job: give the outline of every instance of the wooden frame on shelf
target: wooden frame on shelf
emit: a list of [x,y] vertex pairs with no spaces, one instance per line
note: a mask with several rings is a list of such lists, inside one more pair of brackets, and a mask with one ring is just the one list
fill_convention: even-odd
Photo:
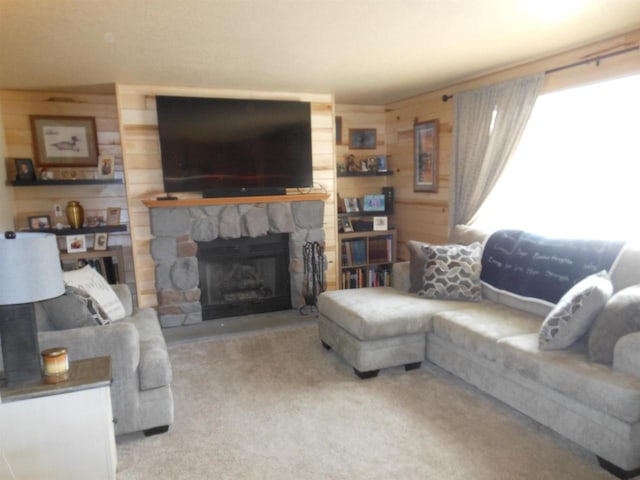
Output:
[[31,159],[25,158],[15,158],[16,172],[16,181],[30,181],[35,180],[35,173],[33,163]]
[[94,240],[93,249],[98,251],[102,251],[107,250],[108,244],[108,233],[104,232],[102,233],[96,233],[94,237]]
[[34,216],[27,216],[28,224],[28,228],[31,230],[41,230],[48,229],[52,227],[51,223],[51,219],[49,215],[38,215]]
[[99,155],[99,164],[97,170],[97,178],[102,180],[107,179],[113,179],[115,174],[115,157],[112,155]]
[[115,226],[120,225],[120,218],[121,208],[111,207],[107,209],[106,224],[108,226]]
[[66,236],[66,243],[67,253],[87,252],[86,240],[86,236],[83,234],[79,235],[70,235]]

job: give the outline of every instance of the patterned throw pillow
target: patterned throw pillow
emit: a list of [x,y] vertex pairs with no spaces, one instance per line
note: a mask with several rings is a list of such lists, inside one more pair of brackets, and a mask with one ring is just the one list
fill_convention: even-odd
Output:
[[587,277],[577,283],[561,297],[558,303],[544,320],[539,333],[539,349],[546,350],[563,349],[571,345],[587,332],[613,293],[613,286],[606,271],[601,272]]
[[63,272],[63,278],[66,286],[74,287],[82,291],[92,299],[95,306],[100,308],[97,311],[104,322],[120,320],[126,316],[126,312],[124,306],[111,287],[103,277],[88,265],[80,269]]
[[447,245],[441,246],[427,245],[423,247],[426,261],[424,271],[422,289],[418,292],[419,296],[432,299],[438,299],[472,301],[481,301],[481,283],[480,279],[481,267],[482,246],[478,241],[468,245]]

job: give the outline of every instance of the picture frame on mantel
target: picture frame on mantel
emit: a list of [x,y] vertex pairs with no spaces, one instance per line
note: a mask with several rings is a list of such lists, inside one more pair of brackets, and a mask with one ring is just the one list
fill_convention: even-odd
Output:
[[414,191],[419,192],[437,192],[438,188],[438,120],[431,120],[414,124]]
[[85,166],[96,167],[98,163],[98,147],[95,117],[53,116],[30,115],[30,120],[33,140],[34,154],[37,164],[41,167],[81,167]]

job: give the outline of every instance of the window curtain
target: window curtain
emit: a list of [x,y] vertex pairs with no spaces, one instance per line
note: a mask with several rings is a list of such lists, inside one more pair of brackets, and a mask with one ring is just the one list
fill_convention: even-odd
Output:
[[453,144],[450,175],[451,183],[449,203],[449,228],[452,229],[456,224],[471,224],[477,213],[499,178],[516,147],[524,130],[544,81],[544,73],[534,75],[478,89],[454,94],[454,117]]

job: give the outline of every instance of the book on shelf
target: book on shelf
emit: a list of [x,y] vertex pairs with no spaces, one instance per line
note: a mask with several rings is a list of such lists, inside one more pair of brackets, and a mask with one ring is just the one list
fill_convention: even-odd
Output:
[[363,265],[367,263],[366,244],[364,239],[356,239],[342,242],[342,262],[344,266]]

